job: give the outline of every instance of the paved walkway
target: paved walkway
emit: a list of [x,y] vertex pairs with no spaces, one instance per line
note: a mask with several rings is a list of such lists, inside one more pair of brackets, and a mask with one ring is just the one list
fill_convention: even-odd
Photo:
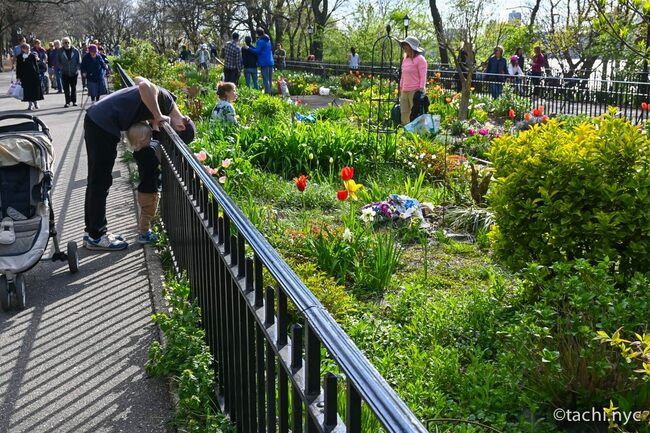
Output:
[[[150,284],[142,248],[134,244],[125,252],[102,253],[86,251],[81,245],[83,230],[83,209],[86,180],[86,154],[82,135],[85,95],[78,95],[80,106],[64,109],[63,94],[49,94],[41,104],[41,109],[33,112],[50,127],[53,138],[56,158],[53,203],[62,246],[75,239],[80,247],[80,272],[71,276],[65,263],[42,262],[25,275],[27,290],[27,310],[8,314],[0,311],[0,433],[73,432],[165,432],[171,409],[165,384],[162,380],[149,378],[143,369],[149,345],[156,337],[156,330],[149,317],[152,312]],[[108,199],[110,231],[124,234],[131,242],[136,234],[135,203],[127,169],[118,157],[114,172],[114,182]],[[27,104],[4,96],[9,85],[10,73],[0,73],[0,114],[15,110],[23,113]]]

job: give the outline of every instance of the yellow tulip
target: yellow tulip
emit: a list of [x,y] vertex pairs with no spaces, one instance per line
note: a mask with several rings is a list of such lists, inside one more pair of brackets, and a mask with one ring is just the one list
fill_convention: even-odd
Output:
[[363,184],[357,184],[354,180],[350,179],[350,180],[344,182],[345,187],[347,191],[348,191],[350,196],[353,200],[357,200],[358,199],[357,192],[358,191],[363,188]]

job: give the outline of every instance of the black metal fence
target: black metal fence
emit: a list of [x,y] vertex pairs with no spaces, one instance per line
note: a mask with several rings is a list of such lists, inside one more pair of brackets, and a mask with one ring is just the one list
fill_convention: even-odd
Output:
[[[483,96],[491,96],[506,84],[512,86],[514,92],[530,101],[529,109],[543,105],[547,115],[580,115],[597,116],[606,112],[611,105],[617,107],[622,115],[637,124],[648,120],[649,112],[641,109],[641,104],[645,102],[650,103],[650,83],[637,81],[622,81],[607,79],[568,77],[561,74],[536,77],[531,75],[522,76],[515,78],[496,74],[476,73],[473,77],[472,84],[475,94]],[[346,64],[317,62],[287,61],[287,69],[308,72],[325,76],[340,75],[351,71]],[[457,72],[446,68],[433,69],[429,68],[427,79],[435,79],[443,88],[460,92],[460,80]],[[358,69],[360,73],[381,76],[395,75],[396,65],[389,69],[373,68],[368,65],[361,65]]]
[[[423,432],[427,431],[319,302],[205,169],[169,125],[165,124],[161,135],[163,148],[161,216],[177,270],[186,273],[192,292],[201,308],[203,324],[215,362],[219,401],[223,410],[236,425],[239,432],[362,432],[370,416],[387,432]],[[119,65],[118,70],[126,86],[134,84]],[[267,275],[272,276],[273,282],[264,280]]]

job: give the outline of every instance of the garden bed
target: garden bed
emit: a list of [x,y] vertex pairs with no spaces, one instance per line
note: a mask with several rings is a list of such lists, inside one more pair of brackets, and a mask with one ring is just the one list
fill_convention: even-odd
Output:
[[[517,96],[505,92],[499,101],[471,99],[469,122],[457,120],[458,96],[441,88],[434,80],[428,87],[432,112],[442,115],[443,133],[436,137],[405,136],[400,129],[392,142],[367,131],[369,81],[363,77],[354,77],[357,89],[338,93],[355,101],[342,107],[330,106],[314,110],[314,123],[296,121],[296,113],[306,108],[243,88],[235,106],[243,127],[233,129],[207,120],[215,99],[212,85],[202,81],[189,69],[177,84],[181,90],[198,85],[204,90],[178,101],[198,122],[199,138],[191,146],[198,158],[232,196],[248,217],[282,255],[420,419],[455,418],[482,422],[505,432],[567,432],[567,426],[553,421],[553,409],[604,408],[610,399],[626,407],[641,409],[650,405],[650,381],[638,380],[632,365],[595,340],[597,330],[611,332],[624,325],[628,332],[647,333],[647,275],[624,274],[614,251],[631,243],[622,233],[647,221],[640,217],[624,229],[606,217],[635,203],[637,215],[648,215],[650,204],[641,205],[633,197],[628,205],[610,208],[604,196],[624,199],[626,195],[636,197],[634,187],[605,186],[618,184],[630,176],[630,185],[644,184],[636,172],[614,162],[622,156],[634,170],[647,170],[647,138],[620,118],[546,120],[541,106],[529,114],[517,107],[525,105]],[[326,85],[336,93],[348,77],[331,78],[324,82],[311,75],[287,74],[296,89]],[[579,246],[572,245],[570,234],[581,228],[597,230],[603,237],[619,236],[611,245],[595,245],[594,239],[581,233]],[[450,432],[470,432],[479,430],[466,425],[450,426]],[[493,167],[472,160],[472,156],[493,161]],[[639,242],[631,242],[639,257],[645,257]],[[599,208],[576,208],[583,199]],[[498,189],[493,189],[492,176],[498,176]],[[408,210],[415,204],[422,217]],[[462,234],[463,243],[448,234]],[[534,124],[533,131],[518,133]]]

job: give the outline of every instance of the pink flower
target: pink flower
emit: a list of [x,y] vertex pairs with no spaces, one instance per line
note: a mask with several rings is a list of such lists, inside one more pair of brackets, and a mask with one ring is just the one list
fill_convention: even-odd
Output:
[[222,161],[222,166],[225,170],[226,169],[231,165],[233,159],[227,158]]
[[479,134],[483,136],[487,136],[489,134],[489,130],[485,128],[481,128],[479,131]]
[[225,184],[226,180],[226,176],[222,176],[218,178],[219,183],[224,184]]
[[204,162],[207,158],[207,153],[203,150],[202,149],[199,153],[195,153],[196,158],[200,161],[198,162]]
[[467,132],[469,136],[474,136],[476,132],[475,131],[473,128],[469,128]]

